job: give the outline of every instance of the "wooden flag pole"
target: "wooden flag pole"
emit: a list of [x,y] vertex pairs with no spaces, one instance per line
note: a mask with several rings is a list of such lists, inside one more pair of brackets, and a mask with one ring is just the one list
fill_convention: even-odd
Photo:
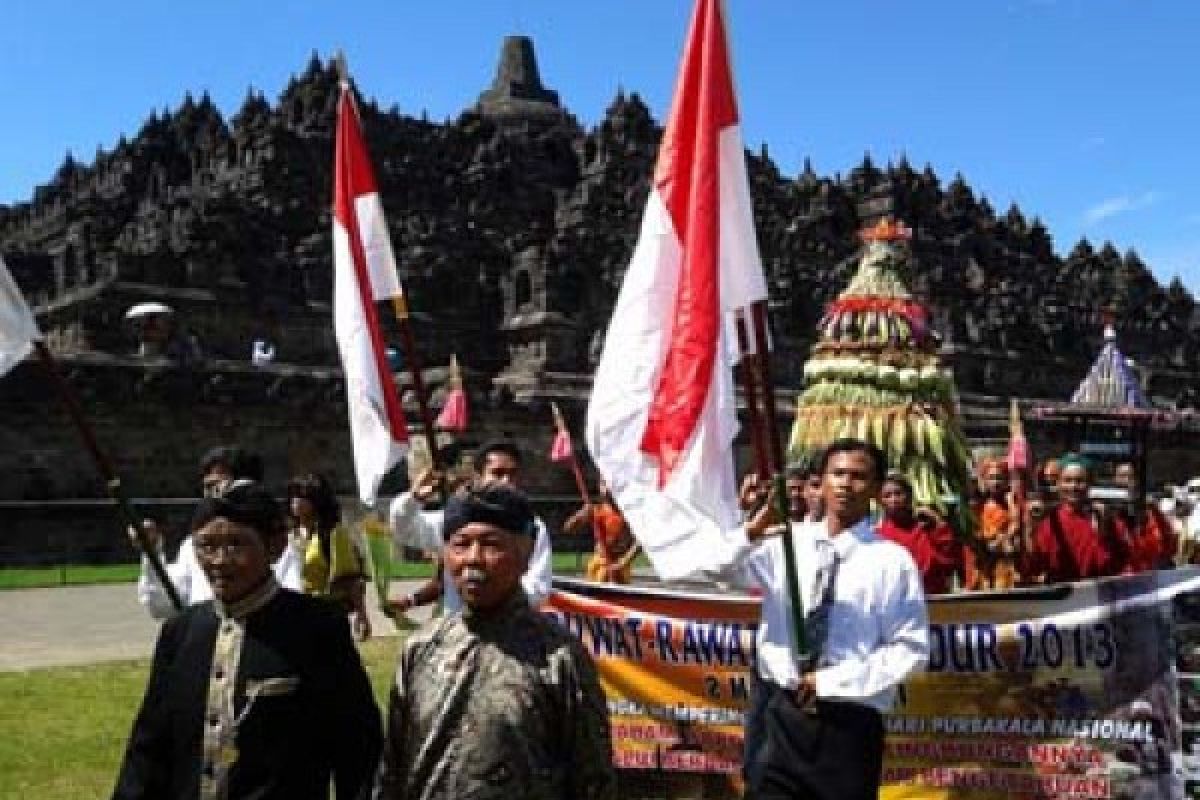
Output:
[[[406,299],[402,294],[391,298],[393,311],[400,331],[405,364],[409,371],[418,403],[421,426],[427,440],[432,468],[437,472],[443,467],[437,442],[434,420],[429,407],[427,395],[411,325],[411,321]],[[339,50],[333,60],[338,73],[342,91],[348,97],[357,116],[358,110],[350,85],[348,66],[343,52]]]
[[405,363],[409,370],[417,400],[422,428],[428,443],[432,469],[437,470],[442,469],[441,457],[437,443],[432,413],[429,406],[409,314],[405,296],[392,297],[392,306],[401,334],[401,343],[404,350]]
[[128,527],[133,530],[136,544],[146,558],[172,604],[179,611],[183,611],[183,604],[177,590],[167,572],[157,549],[151,545],[142,520],[125,494],[121,481],[108,457],[100,448],[92,428],[84,414],[74,392],[63,376],[52,354],[42,341],[38,340],[33,343],[35,351],[56,387],[65,407],[104,481],[106,489],[116,503],[120,513]]
[[745,398],[752,449],[755,459],[755,469],[760,480],[765,481],[771,478],[770,459],[764,442],[758,395],[757,361],[751,352],[745,317],[742,310],[738,310],[735,316],[739,350],[742,356],[740,364],[740,374]]
[[799,593],[799,584],[794,543],[790,534],[790,511],[786,488],[786,478],[783,467],[783,450],[777,422],[773,382],[770,367],[767,329],[766,300],[755,303],[752,307],[752,324],[758,368],[758,375],[762,383],[763,415],[770,459],[769,465],[774,473],[773,484],[778,512],[789,528],[782,538],[786,579],[792,613],[794,647],[798,658],[802,664],[808,664],[812,656],[804,619],[805,612]]

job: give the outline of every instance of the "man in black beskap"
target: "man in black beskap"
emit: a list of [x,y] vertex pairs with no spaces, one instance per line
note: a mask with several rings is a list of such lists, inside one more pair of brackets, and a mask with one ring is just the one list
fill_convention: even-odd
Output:
[[113,796],[114,800],[226,800],[237,797],[264,800],[328,800],[331,779],[339,800],[361,797],[373,776],[382,742],[381,719],[343,613],[325,601],[280,588],[271,570],[270,556],[285,535],[283,515],[277,503],[258,483],[237,481],[220,496],[203,499],[191,524],[195,555],[213,591],[214,600],[192,606],[165,623],[159,635],[144,701],[135,720]]

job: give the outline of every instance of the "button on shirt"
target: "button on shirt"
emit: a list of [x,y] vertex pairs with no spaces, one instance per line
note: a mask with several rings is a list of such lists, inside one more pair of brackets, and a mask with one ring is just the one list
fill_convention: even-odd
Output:
[[[816,573],[820,559],[817,548],[832,546],[838,563],[825,644],[814,674],[818,698],[858,702],[886,713],[893,705],[897,686],[912,672],[924,666],[928,656],[928,619],[919,572],[906,549],[879,536],[870,518],[830,538],[823,522],[794,524],[790,531],[795,549],[801,598],[808,612],[817,598]],[[782,538],[775,537],[756,545],[745,546],[732,565],[718,569],[716,575],[762,589],[762,615],[757,634],[757,670],[764,679],[789,689],[799,686],[800,672],[794,656]]]
[[[397,548],[410,547],[441,552],[444,546],[443,529],[444,511],[422,511],[412,492],[405,492],[395,498],[389,509],[389,522],[395,544]],[[548,532],[541,518],[535,517],[536,538],[527,568],[520,581],[532,608],[538,609],[548,596],[552,587],[552,549]],[[443,607],[450,613],[460,611],[464,606],[447,568],[443,565]]]

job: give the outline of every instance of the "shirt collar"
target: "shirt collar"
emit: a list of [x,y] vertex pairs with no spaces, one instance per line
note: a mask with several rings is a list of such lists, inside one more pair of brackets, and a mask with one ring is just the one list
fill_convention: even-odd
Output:
[[868,514],[852,527],[844,530],[835,536],[830,536],[827,529],[827,522],[823,521],[814,525],[815,538],[831,543],[838,558],[844,560],[850,555],[860,541],[867,541],[875,536],[875,521]]
[[519,583],[509,598],[496,607],[483,612],[473,610],[464,602],[462,613],[463,618],[467,625],[473,630],[501,625],[521,615],[530,611],[531,607],[527,595]]
[[218,616],[223,619],[228,618],[241,619],[265,606],[275,595],[280,587],[273,573],[269,570],[266,578],[257,588],[238,600],[227,604],[214,597],[214,607]]

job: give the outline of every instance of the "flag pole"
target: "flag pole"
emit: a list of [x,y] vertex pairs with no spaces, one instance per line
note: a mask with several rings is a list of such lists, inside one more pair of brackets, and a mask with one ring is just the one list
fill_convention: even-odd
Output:
[[434,470],[440,470],[442,466],[431,412],[429,405],[410,319],[406,298],[402,296],[391,297],[393,312],[401,333],[401,343],[404,350],[405,362],[409,369],[417,399],[422,428],[428,443],[431,463]]
[[[427,441],[431,465],[435,472],[443,467],[437,442],[433,416],[429,407],[427,394],[411,324],[410,314],[405,296],[401,294],[391,297],[393,313],[399,328],[405,363],[409,371],[417,401],[422,429]],[[347,96],[357,116],[358,110],[351,87],[347,62],[343,51],[339,50],[334,57],[334,63],[338,74],[341,91]]]
[[804,610],[798,589],[799,584],[794,543],[790,535],[789,506],[786,488],[786,478],[783,467],[783,450],[777,422],[773,382],[770,367],[767,329],[766,300],[760,300],[752,305],[752,324],[756,353],[751,357],[757,361],[758,375],[762,382],[763,414],[771,467],[774,473],[773,486],[778,511],[788,527],[787,533],[782,537],[785,571],[792,614],[793,635],[796,654],[801,663],[807,663],[812,655],[804,621]]
[[134,533],[135,543],[147,560],[175,609],[183,611],[183,604],[177,590],[167,572],[157,549],[151,545],[142,520],[126,495],[121,481],[107,455],[101,449],[90,424],[85,416],[73,390],[62,375],[57,363],[50,351],[41,340],[34,340],[33,345],[39,359],[54,384],[65,407],[104,481],[106,490],[115,502],[124,521]]
[[757,364],[751,353],[746,322],[743,310],[739,309],[735,315],[738,344],[742,358],[740,364],[740,375],[746,402],[748,426],[750,431],[751,444],[755,459],[755,470],[760,480],[765,481],[771,478],[770,460],[763,437],[762,421],[759,407],[756,370]]
[[[591,504],[589,494],[573,445],[570,454],[570,462],[576,485],[582,500],[585,505]],[[570,437],[570,433],[563,415],[556,403],[552,402],[551,407],[557,431]]]

